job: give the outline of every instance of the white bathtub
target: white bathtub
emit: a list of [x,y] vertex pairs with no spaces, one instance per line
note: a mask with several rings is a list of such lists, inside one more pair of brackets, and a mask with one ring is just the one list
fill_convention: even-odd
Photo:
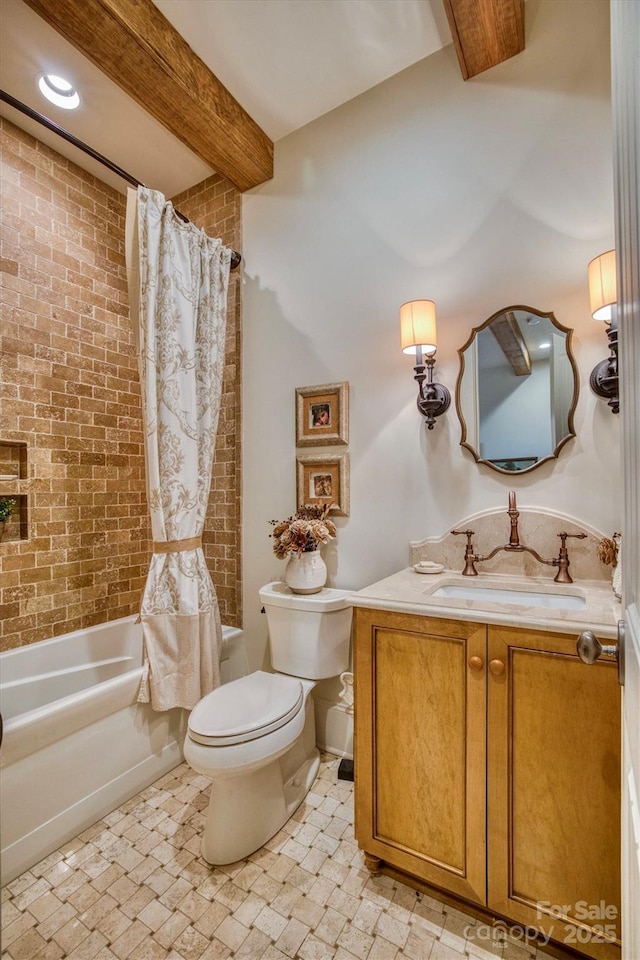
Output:
[[[186,711],[178,709],[156,714],[149,705],[136,703],[142,668],[142,630],[131,616],[0,654],[0,709],[5,724],[0,752],[1,882],[5,884],[181,762],[186,729]],[[224,626],[220,676],[224,683],[247,672],[242,630]]]

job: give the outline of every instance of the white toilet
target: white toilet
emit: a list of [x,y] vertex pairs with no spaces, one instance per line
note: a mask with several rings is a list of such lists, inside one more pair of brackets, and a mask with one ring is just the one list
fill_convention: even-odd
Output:
[[258,591],[266,613],[273,673],[258,671],[225,684],[203,698],[191,712],[184,749],[185,760],[198,772],[213,779],[201,855],[211,864],[226,864],[241,860],[259,848],[282,827],[305,797],[317,774],[320,756],[316,747],[314,706],[311,694],[317,680],[335,676],[348,669],[352,608],[348,601],[349,591],[326,588],[314,595],[294,595],[284,583],[274,582]]

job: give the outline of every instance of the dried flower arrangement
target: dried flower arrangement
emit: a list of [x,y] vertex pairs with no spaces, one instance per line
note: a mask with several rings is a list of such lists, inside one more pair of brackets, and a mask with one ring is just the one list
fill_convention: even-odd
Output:
[[281,560],[294,553],[299,556],[303,553],[318,550],[321,544],[325,544],[337,536],[337,531],[334,523],[326,517],[332,504],[322,505],[305,505],[295,514],[280,522],[276,521],[269,521],[275,526],[272,535],[274,541],[273,548],[274,554]]
[[597,549],[598,558],[604,563],[608,565],[617,566],[620,533],[615,532],[612,538],[604,537],[599,541]]

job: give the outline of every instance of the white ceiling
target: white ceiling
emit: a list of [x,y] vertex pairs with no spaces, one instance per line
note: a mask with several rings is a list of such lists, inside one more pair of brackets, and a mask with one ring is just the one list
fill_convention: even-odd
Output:
[[[441,0],[154,0],[155,4],[270,138],[277,140],[448,44],[451,40]],[[3,90],[56,122],[138,179],[171,197],[209,176],[213,170],[190,151],[20,0],[0,0],[0,85]],[[0,113],[122,192],[127,183],[75,148],[2,102]],[[80,109],[67,112],[48,103],[37,90],[37,79],[44,72],[65,76],[81,92]]]

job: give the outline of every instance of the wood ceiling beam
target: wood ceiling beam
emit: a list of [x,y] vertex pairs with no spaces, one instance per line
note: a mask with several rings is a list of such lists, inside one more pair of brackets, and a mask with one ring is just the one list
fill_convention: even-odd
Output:
[[513,312],[509,311],[492,321],[489,327],[516,376],[528,376],[531,372],[531,358],[516,318]]
[[468,79],[510,58],[524,50],[524,0],[443,0],[463,78]]
[[150,0],[24,0],[27,4],[140,105],[199,157],[243,191],[262,183],[273,176],[273,143],[233,97]]

